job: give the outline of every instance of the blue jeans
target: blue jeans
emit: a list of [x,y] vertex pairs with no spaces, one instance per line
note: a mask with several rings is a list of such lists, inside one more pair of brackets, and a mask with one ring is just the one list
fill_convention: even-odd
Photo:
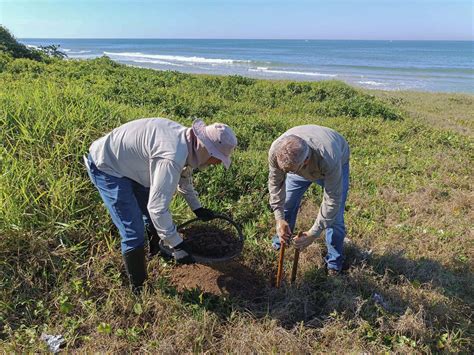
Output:
[[[344,221],[344,216],[345,204],[349,188],[349,163],[342,166],[342,201],[341,206],[334,223],[331,228],[325,229],[326,243],[328,251],[326,258],[327,267],[330,269],[341,270],[343,261],[343,244],[346,231]],[[324,180],[319,180],[311,181],[295,174],[287,174],[286,181],[286,194],[285,207],[284,211],[286,220],[289,224],[292,231],[294,230],[297,216],[303,195],[312,183],[314,182],[324,188]]]
[[149,193],[149,189],[130,179],[125,177],[115,177],[99,170],[94,163],[89,154],[88,159],[88,173],[91,180],[97,189],[105,205],[111,216],[113,222],[118,229],[121,237],[121,248],[122,254],[133,249],[144,246],[145,240],[145,224],[151,222],[147,207]]

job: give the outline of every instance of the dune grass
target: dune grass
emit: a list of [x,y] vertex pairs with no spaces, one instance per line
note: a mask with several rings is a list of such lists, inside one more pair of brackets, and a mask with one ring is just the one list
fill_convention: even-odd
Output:
[[[64,335],[68,351],[231,352],[385,352],[474,352],[472,315],[474,299],[472,212],[472,136],[449,126],[433,124],[426,107],[412,100],[416,93],[377,93],[359,90],[337,81],[310,83],[256,80],[235,76],[202,76],[125,67],[104,58],[87,61],[52,60],[48,63],[4,57],[0,71],[0,348],[4,351],[38,351],[47,349],[39,337],[43,333]],[[148,263],[149,281],[146,291],[139,299],[131,295],[124,278],[118,236],[80,161],[91,142],[120,124],[140,117],[167,117],[188,125],[194,116],[230,124],[236,131],[240,143],[230,171],[221,167],[197,173],[194,181],[205,205],[229,215],[241,223],[247,239],[240,263],[262,279],[263,296],[259,301],[203,294],[198,289],[180,292],[169,283],[173,265],[155,258]],[[334,128],[346,137],[351,147],[351,187],[347,208],[346,273],[338,278],[327,278],[323,269],[324,242],[320,241],[302,255],[297,285],[276,290],[269,285],[276,268],[276,255],[268,242],[273,231],[273,217],[267,206],[267,151],[273,139],[292,126],[312,123]],[[314,186],[308,192],[298,220],[299,229],[311,226],[321,200],[321,191]],[[473,96],[463,96],[463,119],[455,121],[458,126],[471,128]],[[178,223],[192,216],[181,198],[176,197],[171,208]],[[453,102],[457,95],[437,94],[441,99]],[[437,122],[443,122],[443,112],[437,112]]]

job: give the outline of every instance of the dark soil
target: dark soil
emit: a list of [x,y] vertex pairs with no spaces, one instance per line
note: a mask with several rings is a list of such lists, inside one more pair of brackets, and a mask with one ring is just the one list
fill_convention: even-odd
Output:
[[174,268],[171,275],[171,283],[180,291],[196,289],[218,296],[225,295],[253,301],[262,296],[266,286],[266,281],[252,270],[238,262],[233,261],[228,263],[209,266],[200,264],[184,265]]
[[233,233],[232,231],[218,228],[211,226],[206,226],[200,225],[198,226],[191,226],[180,231],[184,238],[192,253],[192,254],[204,257],[217,258],[229,256],[233,255],[242,248],[242,242],[238,238],[237,232]]

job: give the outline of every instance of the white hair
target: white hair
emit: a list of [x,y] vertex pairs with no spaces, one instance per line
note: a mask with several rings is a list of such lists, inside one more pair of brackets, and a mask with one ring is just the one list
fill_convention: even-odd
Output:
[[309,147],[305,140],[297,136],[293,135],[286,135],[279,139],[275,148],[275,152],[277,161],[279,168],[286,172],[291,171],[301,166],[308,156],[309,154]]

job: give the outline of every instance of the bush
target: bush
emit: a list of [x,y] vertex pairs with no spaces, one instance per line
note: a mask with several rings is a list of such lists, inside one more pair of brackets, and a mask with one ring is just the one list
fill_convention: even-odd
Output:
[[0,50],[9,54],[15,58],[25,58],[39,61],[43,60],[41,54],[37,51],[29,49],[24,45],[18,42],[8,30],[4,27],[0,25]]
[[0,72],[4,71],[9,63],[13,60],[13,58],[9,53],[3,52],[0,51]]
[[21,58],[30,59],[36,61],[40,61],[51,62],[52,59],[62,59],[67,57],[67,55],[59,50],[59,46],[57,45],[40,46],[39,48],[31,49],[24,45],[18,42],[10,32],[4,27],[0,25],[0,53],[5,53],[15,58]]
[[39,62],[29,59],[21,58],[19,59],[15,59],[8,63],[7,68],[8,71],[14,74],[18,74],[22,73],[29,74],[33,74],[33,75],[42,73],[45,70],[46,66],[44,63]]

